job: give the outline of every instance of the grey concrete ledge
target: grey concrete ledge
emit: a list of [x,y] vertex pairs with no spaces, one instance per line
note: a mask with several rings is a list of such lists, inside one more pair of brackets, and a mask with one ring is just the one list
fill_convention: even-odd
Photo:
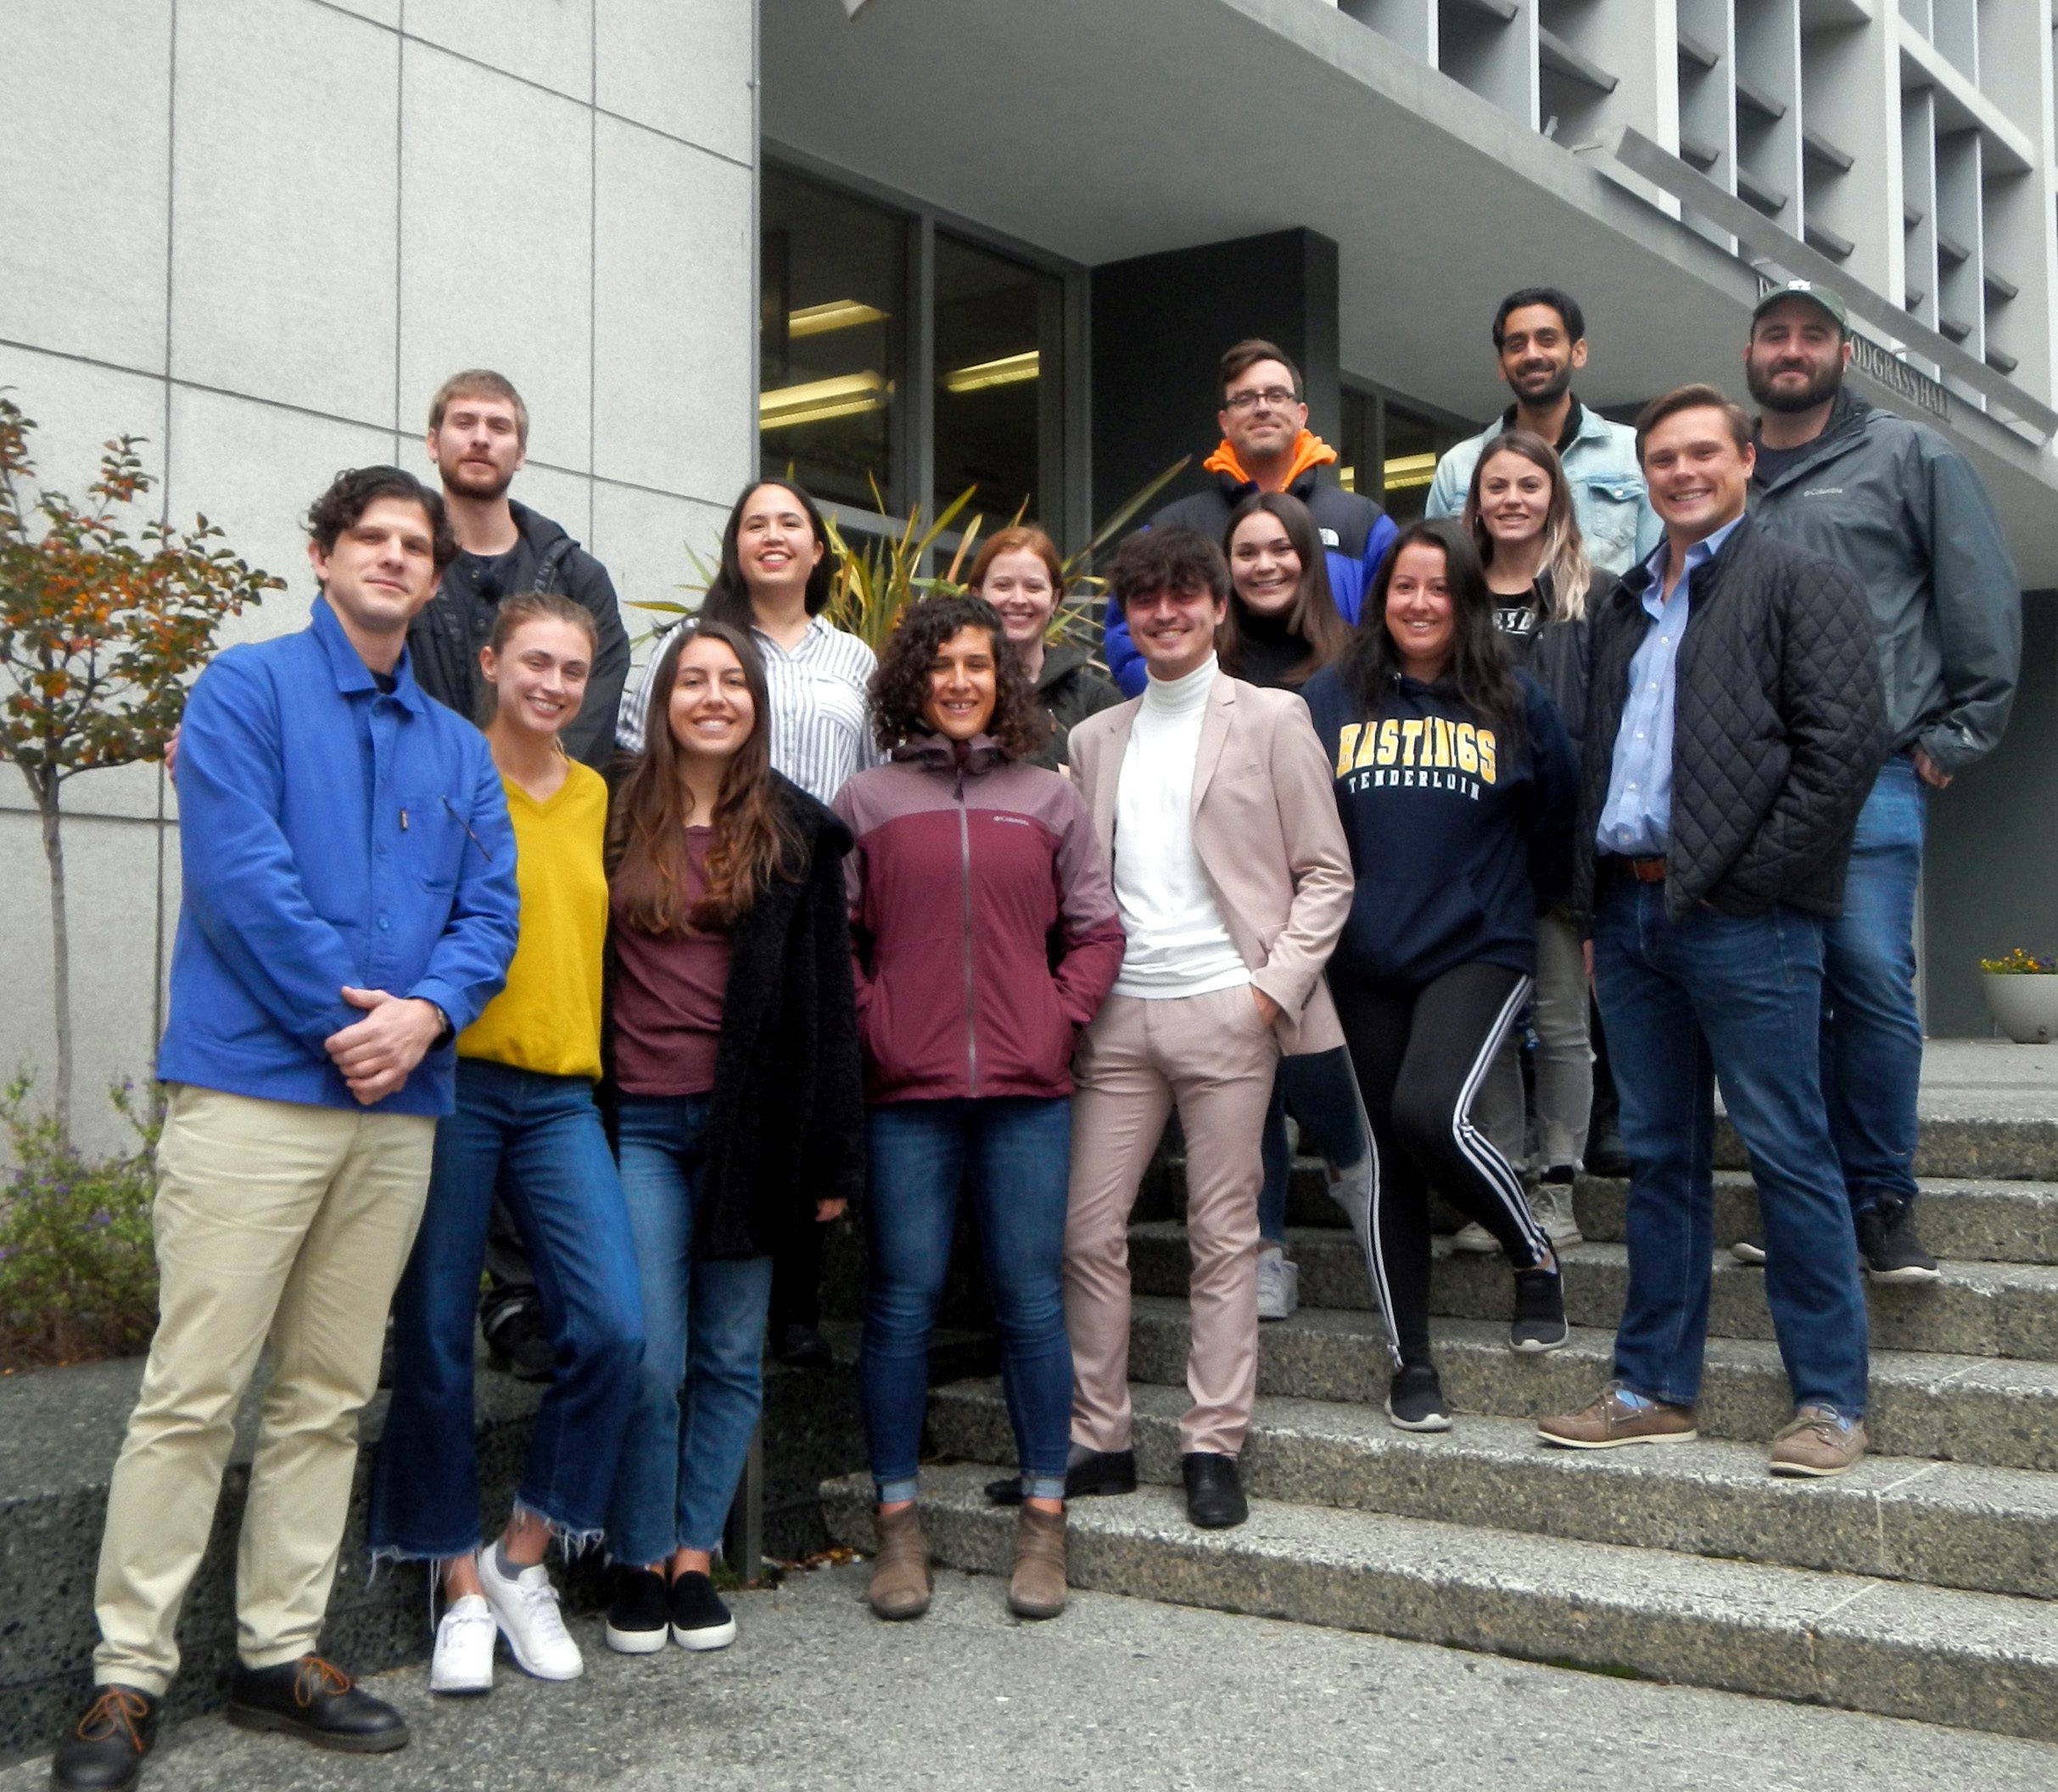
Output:
[[[1229,1532],[1196,1532],[1172,1491],[1149,1487],[1127,1498],[1075,1502],[1071,1513],[1071,1575],[1076,1586],[1515,1655],[2050,1740],[2058,1737],[2058,1636],[2042,1603],[1880,1581],[1258,1500],[1247,1525]],[[987,1504],[980,1488],[987,1471],[970,1464],[931,1470],[922,1509],[937,1559],[957,1567],[1001,1572],[1011,1557],[1014,1515]],[[825,1487],[825,1507],[839,1540],[861,1549],[872,1543],[870,1483],[857,1476]]]
[[[2058,1364],[1921,1352],[1885,1352],[1873,1358],[1868,1424],[1876,1448],[1892,1456],[1944,1459],[1988,1466],[2058,1471]],[[1606,1330],[1575,1326],[1568,1347],[1541,1356],[1518,1355],[1507,1349],[1505,1322],[1444,1319],[1433,1324],[1432,1338],[1445,1389],[1460,1412],[1529,1419],[1573,1410],[1590,1399],[1611,1371],[1613,1336]],[[1292,1320],[1261,1328],[1260,1393],[1379,1406],[1390,1373],[1380,1320],[1368,1313],[1303,1308]],[[1709,1339],[1699,1420],[1704,1436],[1759,1442],[1768,1440],[1790,1415],[1791,1395],[1775,1346],[1764,1340]],[[1153,1297],[1136,1302],[1130,1365],[1131,1380],[1183,1386],[1189,1319],[1183,1300]]]
[[[1255,1497],[1520,1532],[2047,1599],[2058,1596],[2058,1476],[1875,1455],[1832,1482],[1802,1484],[1770,1476],[1763,1444],[1706,1440],[1684,1446],[1585,1453],[1541,1446],[1530,1421],[1463,1415],[1449,1434],[1423,1436],[1397,1431],[1377,1408],[1268,1396],[1260,1402],[1242,1459],[1246,1487]],[[1010,1459],[1013,1438],[998,1382],[969,1381],[937,1391],[931,1403],[931,1428],[939,1451],[978,1462]],[[1184,1389],[1139,1384],[1132,1388],[1139,1472],[1151,1482],[1179,1484],[1177,1421],[1188,1402]]]

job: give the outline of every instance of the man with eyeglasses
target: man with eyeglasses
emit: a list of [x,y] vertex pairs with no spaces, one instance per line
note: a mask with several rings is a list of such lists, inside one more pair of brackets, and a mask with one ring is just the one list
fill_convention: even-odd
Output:
[[[1151,529],[1183,528],[1221,543],[1236,506],[1256,490],[1285,492],[1307,505],[1325,548],[1332,596],[1345,620],[1356,624],[1362,598],[1396,534],[1395,525],[1370,499],[1318,481],[1318,470],[1338,462],[1337,451],[1306,428],[1308,411],[1300,371],[1284,352],[1268,341],[1251,338],[1232,345],[1222,356],[1219,375],[1221,443],[1202,464],[1212,478],[1208,488],[1163,507],[1151,519]],[[1110,600],[1104,641],[1104,658],[1126,697],[1141,696],[1147,683],[1146,668],[1118,604]]]

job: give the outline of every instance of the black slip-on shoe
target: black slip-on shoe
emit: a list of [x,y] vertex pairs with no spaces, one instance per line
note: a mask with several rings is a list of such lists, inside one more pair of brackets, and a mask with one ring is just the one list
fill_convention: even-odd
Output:
[[1241,1487],[1237,1459],[1223,1453],[1194,1452],[1181,1457],[1189,1520],[1199,1528],[1232,1528],[1247,1520],[1250,1507]]
[[[1085,1453],[1067,1465],[1065,1498],[1129,1494],[1136,1491],[1138,1481],[1133,1449]],[[1023,1502],[1020,1475],[1011,1475],[988,1481],[984,1489],[987,1501],[997,1505],[1018,1506]]]
[[411,1738],[406,1722],[394,1706],[361,1690],[348,1674],[316,1655],[309,1655],[277,1666],[258,1669],[239,1665],[232,1681],[226,1717],[229,1722],[243,1728],[292,1735],[316,1745],[347,1752],[385,1752],[405,1747]]
[[1437,1371],[1428,1363],[1403,1365],[1392,1377],[1384,1407],[1390,1421],[1396,1428],[1415,1432],[1443,1432],[1451,1429],[1451,1409],[1441,1390]]
[[696,1652],[724,1648],[735,1640],[737,1627],[732,1614],[714,1588],[710,1576],[693,1571],[675,1576],[669,1590],[671,1638],[680,1647]]
[[159,1700],[137,1689],[116,1683],[95,1686],[90,1703],[56,1748],[52,1764],[50,1782],[54,1792],[126,1792],[137,1784],[143,1761],[156,1740]]
[[663,1575],[648,1568],[622,1566],[616,1570],[615,1590],[607,1613],[604,1636],[607,1647],[618,1653],[634,1655],[652,1654],[662,1650],[669,1638],[671,1621],[669,1595]]

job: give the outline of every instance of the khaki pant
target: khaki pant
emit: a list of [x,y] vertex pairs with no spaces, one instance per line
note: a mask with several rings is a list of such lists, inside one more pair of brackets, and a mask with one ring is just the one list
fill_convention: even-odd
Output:
[[376,1390],[387,1308],[410,1250],[425,1200],[436,1123],[431,1118],[266,1101],[183,1084],[173,1088],[160,1143],[154,1221],[160,1279],[160,1319],[113,1480],[97,1583],[95,1679],[162,1695],[179,1666],[175,1632],[181,1605],[209,1538],[240,1401],[268,1341],[275,1369],[265,1397],[238,1560],[238,1657],[249,1666],[277,1666],[315,1649],[337,1564],[355,1467],[358,1414]]
[[1075,1061],[1071,1177],[1065,1259],[1066,1318],[1076,1367],[1072,1441],[1099,1452],[1129,1448],[1132,1437],[1127,1371],[1131,1306],[1127,1230],[1138,1185],[1175,1103],[1186,1138],[1187,1229],[1192,1258],[1188,1384],[1193,1403],[1181,1423],[1181,1450],[1239,1455],[1250,1420],[1256,1386],[1258,1323],[1255,1295],[1261,1134],[1278,1058],[1278,1041],[1260,1019],[1248,985],[1200,996],[1150,1000],[1111,996],[1082,1039]]

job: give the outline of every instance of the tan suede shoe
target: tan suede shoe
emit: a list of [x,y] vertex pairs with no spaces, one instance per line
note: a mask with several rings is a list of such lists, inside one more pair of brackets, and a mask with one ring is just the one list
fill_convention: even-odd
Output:
[[1066,1557],[1066,1521],[1064,1511],[1051,1512],[1025,1504],[1019,1513],[1015,1561],[1008,1596],[1009,1607],[1017,1616],[1035,1620],[1052,1618],[1063,1612],[1067,1599]]
[[894,1512],[875,1515],[878,1548],[868,1593],[872,1610],[883,1619],[896,1621],[918,1618],[927,1611],[932,1597],[928,1547],[917,1507],[910,1504]]
[[1625,1397],[1625,1389],[1612,1381],[1593,1401],[1576,1413],[1540,1420],[1536,1427],[1543,1442],[1563,1448],[1594,1449],[1640,1444],[1654,1444],[1692,1442],[1697,1436],[1697,1415],[1694,1408]]
[[1831,1408],[1810,1405],[1798,1408],[1792,1421],[1776,1435],[1771,1446],[1769,1465],[1771,1474],[1786,1477],[1826,1478],[1843,1474],[1857,1463],[1866,1451],[1869,1439],[1862,1420],[1848,1420]]

